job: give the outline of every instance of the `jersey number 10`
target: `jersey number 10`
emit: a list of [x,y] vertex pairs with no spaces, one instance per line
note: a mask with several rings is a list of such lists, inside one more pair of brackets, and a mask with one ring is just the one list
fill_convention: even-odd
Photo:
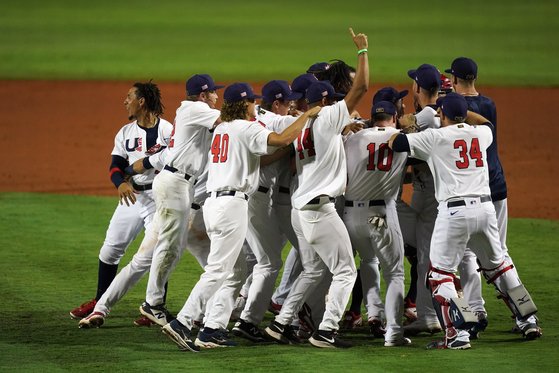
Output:
[[480,151],[479,142],[478,138],[472,138],[470,148],[468,153],[468,146],[466,141],[462,139],[454,141],[454,149],[459,149],[459,155],[462,159],[455,162],[458,169],[463,169],[468,168],[470,164],[470,159],[475,161],[475,167],[483,167],[484,165],[482,157],[482,152]]
[[[377,169],[380,171],[389,171],[391,168],[393,156],[393,151],[388,147],[388,143],[383,143],[379,144],[377,153],[375,152],[377,144],[373,143],[369,143],[367,146],[367,150],[369,151],[369,159],[367,167],[367,170],[372,171]],[[375,161],[375,155],[377,155],[376,159]]]
[[227,161],[228,152],[229,136],[228,134],[216,134],[213,139],[211,148],[211,152],[213,156],[212,163],[223,163]]

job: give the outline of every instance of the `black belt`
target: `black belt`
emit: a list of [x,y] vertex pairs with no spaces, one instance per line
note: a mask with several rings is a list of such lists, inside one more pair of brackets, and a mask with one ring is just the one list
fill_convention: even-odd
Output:
[[[463,200],[454,200],[456,201],[451,201],[447,203],[447,207],[449,208],[453,207],[466,206],[466,202]],[[491,197],[486,195],[487,196],[483,196],[479,197],[480,202],[482,203],[491,201]]]
[[288,194],[290,193],[290,189],[287,187],[279,186],[278,191],[281,193],[288,193]]
[[142,185],[137,184],[133,181],[132,180],[132,185],[135,190],[140,191],[144,191],[151,190],[152,188],[152,184],[148,184]]
[[191,208],[195,210],[199,210],[201,207],[200,205],[196,203],[192,203],[191,206]]
[[[345,204],[345,206],[349,207],[353,207],[364,206],[367,202],[364,203],[355,201],[347,201],[346,199]],[[384,206],[386,205],[384,200],[369,200],[368,203],[368,206]]]
[[266,193],[270,190],[269,189],[268,187],[260,186],[258,188],[258,192]]
[[[229,196],[235,196],[237,193],[237,191],[231,190],[227,190],[223,191],[219,191],[215,192],[216,196],[216,197]],[[249,198],[247,194],[240,192],[238,192],[243,194],[245,200],[249,200],[247,199]]]
[[[164,169],[169,171],[173,173],[179,172],[177,171],[179,170],[175,168],[167,165],[166,165],[165,164]],[[190,175],[185,173],[184,176],[184,177],[187,181],[194,177]]]
[[[317,198],[312,199],[306,204],[310,205],[314,205],[322,203],[321,202],[321,197],[317,197]],[[328,198],[330,202],[334,202],[335,200],[336,199],[332,197],[328,197]]]

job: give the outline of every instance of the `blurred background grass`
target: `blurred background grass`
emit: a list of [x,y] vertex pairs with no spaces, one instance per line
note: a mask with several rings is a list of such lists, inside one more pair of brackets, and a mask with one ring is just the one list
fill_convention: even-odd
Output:
[[194,72],[208,72],[219,80],[238,80],[261,81],[272,78],[292,79],[314,62],[338,58],[352,64],[355,60],[355,49],[346,29],[351,25],[356,32],[368,33],[372,78],[376,82],[407,82],[406,71],[426,62],[434,64],[442,70],[449,67],[455,57],[463,55],[474,58],[480,66],[479,79],[491,85],[559,86],[559,70],[556,66],[559,56],[559,3],[551,0],[530,1],[510,0],[454,2],[436,0],[428,2],[404,1],[383,2],[358,0],[353,2],[284,0],[280,2],[243,1],[239,2],[220,0],[204,2],[174,0],[98,1],[70,0],[4,0],[0,14],[0,79],[54,79],[121,80],[154,78],[157,82],[182,80]]

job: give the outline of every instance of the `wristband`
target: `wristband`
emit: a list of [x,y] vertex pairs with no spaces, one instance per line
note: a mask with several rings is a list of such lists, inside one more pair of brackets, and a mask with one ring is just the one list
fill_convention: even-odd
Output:
[[359,55],[363,53],[369,52],[368,51],[368,49],[366,48],[364,48],[357,51],[358,56]]

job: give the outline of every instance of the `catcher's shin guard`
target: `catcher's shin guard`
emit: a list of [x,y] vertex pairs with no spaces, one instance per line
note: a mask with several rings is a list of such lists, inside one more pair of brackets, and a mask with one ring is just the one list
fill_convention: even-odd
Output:
[[457,298],[457,293],[454,284],[454,274],[431,267],[427,277],[427,282],[432,294],[433,305],[440,323],[445,329],[453,328],[454,324],[452,320],[450,311],[451,305],[451,301],[453,298]]
[[498,292],[498,298],[501,298],[517,319],[524,320],[537,312],[537,308],[526,288],[524,286],[516,276],[508,276],[507,272],[514,268],[514,264],[508,263],[506,259],[498,267],[491,269],[479,268],[488,284],[493,284]]

